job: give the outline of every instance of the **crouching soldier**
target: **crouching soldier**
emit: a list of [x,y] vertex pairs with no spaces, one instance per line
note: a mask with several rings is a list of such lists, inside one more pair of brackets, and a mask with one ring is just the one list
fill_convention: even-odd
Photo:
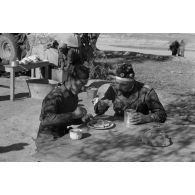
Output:
[[162,105],[154,89],[148,86],[143,83],[136,81],[134,77],[135,75],[131,64],[123,64],[119,66],[116,72],[116,82],[108,87],[104,94],[94,102],[94,107],[95,113],[100,115],[105,113],[113,103],[113,108],[116,116],[124,116],[124,111],[127,109],[134,109],[135,111],[132,118],[130,122],[133,124],[140,124],[152,122],[158,122],[162,123],[165,122],[167,116],[165,110]]

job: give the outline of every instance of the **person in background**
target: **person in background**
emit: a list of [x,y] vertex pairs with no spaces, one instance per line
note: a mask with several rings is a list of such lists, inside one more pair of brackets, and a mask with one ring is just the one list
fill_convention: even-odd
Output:
[[176,39],[174,42],[173,41],[169,47],[169,51],[170,49],[172,51],[172,55],[175,56],[178,54],[178,50],[180,45],[178,41]]
[[19,60],[23,59],[28,53],[30,50],[30,45],[27,35],[30,33],[13,33],[13,34],[15,38],[16,43],[18,50],[18,56]]
[[112,104],[116,116],[124,116],[124,111],[127,109],[134,109],[133,117],[131,121],[132,124],[140,124],[152,122],[158,122],[162,123],[165,122],[167,116],[165,110],[162,105],[154,89],[148,86],[143,83],[136,81],[134,77],[135,75],[134,71],[131,64],[124,63],[119,65],[116,71],[116,82],[109,85],[106,89],[104,93],[100,98],[98,97],[94,99],[94,109],[96,114],[101,115],[105,113]]
[[36,141],[37,149],[43,143],[49,141],[54,140],[65,135],[68,131],[67,125],[68,126],[76,123],[80,123],[88,121],[91,115],[87,115],[86,109],[78,106],[78,94],[82,91],[88,80],[89,76],[89,69],[81,65],[75,67],[73,72],[69,75],[68,80],[61,85],[50,92],[44,99],[42,103],[42,107],[40,117],[40,124],[38,133]]
[[185,48],[185,44],[184,40],[181,40],[180,45],[178,51],[178,56],[184,57]]
[[63,81],[67,80],[68,73],[67,68],[67,60],[68,48],[67,44],[63,43],[60,47],[59,45],[58,56],[58,70],[55,70],[58,75],[61,75],[60,80],[60,82],[65,82]]
[[81,64],[84,64],[84,59],[82,57],[79,47],[78,36],[73,34],[69,36],[66,43],[68,48],[67,55],[67,71],[71,73],[73,71],[72,68]]
[[63,43],[59,48],[59,52],[58,63],[58,69],[59,67],[62,71],[67,65],[67,60],[68,48],[67,44]]

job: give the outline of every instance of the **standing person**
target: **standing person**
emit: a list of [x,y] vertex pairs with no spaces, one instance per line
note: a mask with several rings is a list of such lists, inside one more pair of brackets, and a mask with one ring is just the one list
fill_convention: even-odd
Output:
[[79,65],[84,63],[84,61],[82,57],[81,53],[79,49],[79,44],[77,35],[72,34],[72,35],[69,36],[66,43],[68,48],[67,55],[67,71],[71,73],[73,70],[73,68]]
[[184,57],[185,48],[185,44],[184,40],[181,40],[178,53],[179,56]]
[[65,135],[68,131],[67,126],[68,126],[77,122],[81,123],[82,121],[86,121],[89,117],[85,108],[78,106],[78,93],[81,92],[88,80],[89,76],[89,71],[85,66],[80,65],[75,67],[73,71],[69,76],[67,81],[59,87],[56,88],[49,93],[44,99],[42,105],[41,113],[40,118],[40,124],[38,133],[36,141],[37,148],[41,147],[41,144],[52,140]]
[[19,60],[23,59],[28,53],[30,50],[30,45],[27,35],[29,34],[27,33],[13,33],[13,34],[15,37],[16,43],[19,50],[19,57],[18,55]]
[[68,48],[67,44],[63,43],[59,48],[58,64],[58,69],[59,67],[62,71],[67,65],[67,60]]
[[167,116],[165,110],[160,102],[156,93],[154,89],[148,86],[143,83],[139,82],[134,79],[135,74],[131,64],[123,64],[118,67],[116,74],[116,84],[110,84],[105,91],[105,93],[99,98],[95,99],[94,104],[94,109],[96,114],[104,114],[113,103],[113,107],[116,116],[124,116],[124,111],[127,109],[132,109],[136,111],[133,113],[133,117],[131,120],[131,124],[140,124],[152,122],[165,122]]
[[67,59],[68,49],[67,44],[63,43],[59,48],[58,63],[58,70],[54,70],[58,72],[56,73],[60,75],[60,82],[63,82],[67,80],[68,73],[67,68]]
[[176,39],[174,42],[173,41],[169,47],[169,51],[170,49],[172,51],[172,55],[175,56],[178,54],[178,50],[180,45],[178,41]]

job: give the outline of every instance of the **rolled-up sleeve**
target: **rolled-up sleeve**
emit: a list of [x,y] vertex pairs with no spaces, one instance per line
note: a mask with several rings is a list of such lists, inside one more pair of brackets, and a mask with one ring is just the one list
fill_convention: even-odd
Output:
[[158,97],[158,96],[154,90],[155,89],[151,89],[147,95],[146,96],[145,100],[148,107],[151,112],[151,116],[154,122],[159,122],[164,123],[166,121],[167,115],[165,110]]

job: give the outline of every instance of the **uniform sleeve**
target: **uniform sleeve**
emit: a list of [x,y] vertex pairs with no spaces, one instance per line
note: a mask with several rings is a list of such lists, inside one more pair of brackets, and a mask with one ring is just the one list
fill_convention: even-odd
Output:
[[165,121],[167,117],[166,112],[164,108],[159,100],[159,99],[155,91],[153,90],[155,89],[151,89],[149,93],[146,95],[146,99],[145,100],[148,107],[151,112],[151,117],[152,117],[154,122],[161,122],[161,123],[165,122]]
[[58,125],[71,122],[72,120],[72,114],[70,113],[60,113],[59,115],[58,111],[62,101],[62,98],[59,96],[51,96],[47,98],[43,101],[42,107],[40,119],[41,123],[41,125],[45,126],[54,125]]
[[113,102],[115,98],[115,94],[114,90],[112,86],[110,86],[105,93],[103,97],[104,98],[102,98],[95,104],[94,109],[95,113],[98,114],[103,114],[108,110],[109,106],[108,104],[103,101],[104,100],[111,100]]

